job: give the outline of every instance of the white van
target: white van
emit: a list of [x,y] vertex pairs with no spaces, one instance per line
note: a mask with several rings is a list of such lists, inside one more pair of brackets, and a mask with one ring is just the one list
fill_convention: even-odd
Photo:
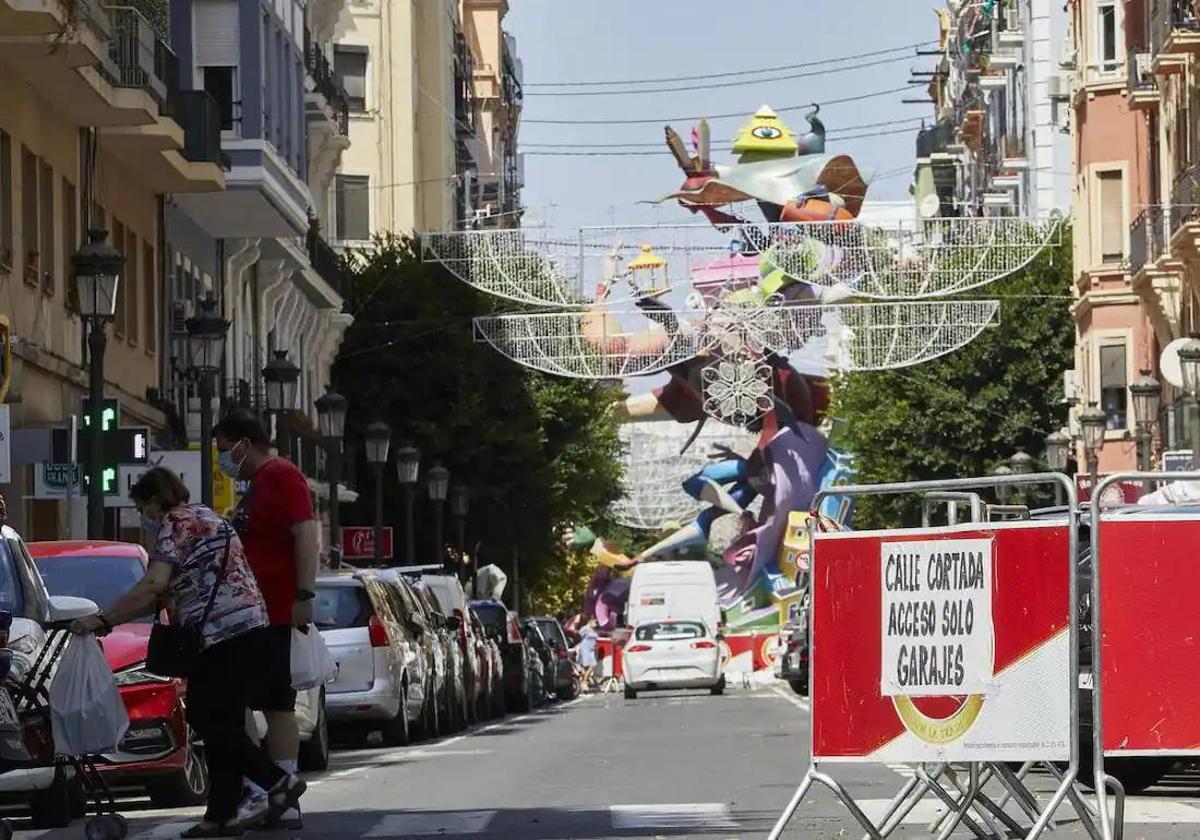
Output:
[[705,561],[662,561],[645,561],[635,568],[630,586],[625,623],[628,627],[637,627],[646,623],[668,619],[703,621],[710,637],[718,634],[721,624],[721,613],[712,565]]

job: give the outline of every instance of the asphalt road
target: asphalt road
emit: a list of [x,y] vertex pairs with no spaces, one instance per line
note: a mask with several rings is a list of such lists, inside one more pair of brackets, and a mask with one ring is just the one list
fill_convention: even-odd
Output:
[[[329,772],[313,776],[305,799],[306,827],[302,832],[254,836],[319,840],[425,837],[503,840],[602,840],[606,838],[764,838],[806,766],[807,704],[784,689],[771,687],[713,697],[703,694],[646,695],[631,703],[612,693],[479,727],[464,735],[406,748],[335,751]],[[1130,800],[1129,840],[1200,836],[1200,779],[1180,777],[1148,796]],[[828,793],[820,792],[802,806],[787,835],[788,839],[860,837],[847,813]],[[867,813],[876,813],[904,782],[905,768],[854,765],[837,769]],[[167,840],[195,821],[197,811],[150,811],[135,802],[123,803],[135,840]],[[894,837],[931,837],[926,826],[941,813],[938,805],[924,802]],[[83,837],[82,821],[59,831],[18,830],[20,840],[63,840]],[[1073,814],[1063,809],[1063,821],[1050,837],[1086,837]],[[1049,777],[1037,777],[1032,787],[1047,789]]]

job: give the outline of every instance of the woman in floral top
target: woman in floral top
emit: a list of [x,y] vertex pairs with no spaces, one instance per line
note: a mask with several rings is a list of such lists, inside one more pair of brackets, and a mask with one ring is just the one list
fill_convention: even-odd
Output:
[[280,769],[247,735],[244,725],[248,692],[263,668],[266,653],[262,639],[267,620],[263,598],[245,557],[241,541],[228,523],[205,505],[188,504],[189,492],[178,476],[163,467],[150,469],[130,488],[130,494],[154,543],[145,577],[104,612],[78,621],[72,627],[77,633],[106,632],[114,626],[154,612],[165,599],[173,625],[201,629],[202,650],[187,681],[185,704],[189,722],[204,742],[211,787],[204,821],[183,833],[183,838],[236,837],[245,833],[236,816],[244,776],[270,792],[263,809],[274,817],[295,806],[305,787],[303,780]]

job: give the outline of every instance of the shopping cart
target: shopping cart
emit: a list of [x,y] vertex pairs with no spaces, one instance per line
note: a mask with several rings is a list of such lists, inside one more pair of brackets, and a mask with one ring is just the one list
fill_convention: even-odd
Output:
[[[92,755],[62,756],[57,754],[52,733],[49,685],[56,667],[72,637],[68,621],[43,623],[46,634],[45,642],[31,661],[16,657],[11,649],[0,649],[0,773],[14,769],[52,767],[65,769],[79,779],[84,793],[84,809],[90,802],[95,812],[85,823],[85,837],[89,840],[123,840],[129,831],[126,819],[118,813],[112,792],[96,765],[96,757]],[[0,840],[10,840],[14,834],[11,822],[0,817]],[[11,615],[0,612],[0,634],[6,635],[12,620]]]

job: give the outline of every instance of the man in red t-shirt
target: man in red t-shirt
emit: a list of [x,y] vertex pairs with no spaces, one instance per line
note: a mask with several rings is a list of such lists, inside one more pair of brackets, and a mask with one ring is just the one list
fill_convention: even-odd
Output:
[[[251,707],[262,711],[268,724],[267,745],[271,757],[287,772],[295,773],[299,746],[299,733],[295,718],[295,692],[292,687],[290,653],[292,627],[306,629],[311,624],[315,582],[319,561],[320,534],[306,478],[291,461],[271,454],[269,436],[259,418],[250,411],[238,409],[226,416],[213,430],[220,469],[232,478],[249,480],[249,488],[231,518],[266,603],[270,627],[266,630],[270,652],[270,665],[259,686],[255,686]],[[296,829],[302,825],[298,810],[283,814],[279,828]]]

